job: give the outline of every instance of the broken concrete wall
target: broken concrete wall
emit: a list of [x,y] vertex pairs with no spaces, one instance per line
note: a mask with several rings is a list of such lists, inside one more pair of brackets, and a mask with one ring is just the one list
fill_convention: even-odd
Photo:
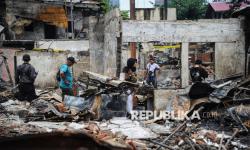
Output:
[[104,74],[110,76],[117,76],[117,69],[119,69],[118,64],[120,61],[118,57],[121,57],[117,55],[121,55],[121,52],[118,52],[119,47],[121,47],[121,45],[118,45],[119,40],[121,40],[117,38],[121,38],[121,30],[120,32],[121,26],[121,22],[120,11],[117,9],[113,9],[113,10],[106,14],[105,16],[105,20],[104,41]]
[[104,33],[104,18],[98,17],[89,17],[89,39],[90,63],[90,71],[101,74],[105,73],[104,72]]
[[240,74],[244,75],[244,70],[243,66],[245,66],[245,60],[244,58],[245,54],[244,47],[238,43],[216,43],[215,46],[215,69],[216,79],[220,79],[223,78],[228,77],[231,75]]
[[40,10],[41,5],[42,4],[34,1],[35,0],[27,1],[22,0],[18,1],[11,1],[7,0],[6,2],[6,6],[7,14],[11,14],[21,16],[27,18],[36,18],[37,15],[39,10]]
[[[38,40],[46,38],[53,39],[58,37],[61,38],[65,38],[65,32],[63,32],[62,27],[65,30],[68,26],[68,19],[66,15],[66,13],[63,6],[50,4],[46,4],[35,0],[23,1],[25,0],[21,0],[17,1],[6,1],[6,16],[5,20],[7,24],[6,27],[9,31],[11,35],[11,39],[26,40]],[[45,25],[52,25],[54,26],[50,29],[46,30]],[[48,34],[52,34],[53,38],[51,37],[46,37],[46,33]],[[54,32],[56,33],[51,33],[51,30]]]
[[121,50],[121,44],[117,44],[122,41],[121,40],[120,32],[121,26],[120,24],[121,22],[120,14],[118,9],[114,9],[107,13],[104,18],[102,18],[90,17],[89,24],[90,22],[89,28],[90,54],[90,71],[97,73],[106,75],[111,76],[117,76],[118,69],[116,68],[120,68],[119,64],[121,60],[120,61],[121,55],[121,51],[119,54],[119,50]]
[[[74,22],[74,28],[75,38],[80,39],[78,38],[83,39],[89,38],[88,37],[88,33],[89,21],[89,17],[86,16],[88,15],[84,10],[84,13],[82,8],[74,8],[73,14]],[[71,18],[70,13],[68,13],[68,18]],[[71,34],[70,32],[68,35]],[[70,9],[67,10],[70,11]]]
[[[183,90],[154,90],[154,110],[159,112],[160,111],[174,112],[175,115],[179,115],[181,114],[179,113],[183,113],[182,115],[187,112],[189,110],[190,106],[190,101],[187,97],[179,96],[177,95],[183,93]],[[184,116],[180,116],[182,117]]]
[[[167,42],[182,43],[182,74],[182,87],[188,86],[189,77],[188,58],[188,53],[189,49],[188,46],[190,42],[212,42],[216,43],[215,53],[216,57],[215,62],[215,75],[220,79],[231,75],[240,73],[244,74],[245,62],[244,33],[242,27],[242,21],[239,19],[220,19],[218,20],[214,19],[212,20],[184,21],[122,21],[122,36],[123,42],[149,42],[154,41]],[[228,64],[228,58],[234,58],[230,60]],[[223,56],[226,54],[226,57]]]
[[40,22],[33,22],[32,29],[33,27],[33,29],[29,31],[24,29],[23,33],[19,35],[16,34],[16,39],[27,40],[31,40],[29,39],[36,40],[44,39],[45,37],[44,24]]
[[50,4],[43,3],[35,0],[28,0],[30,1],[24,0],[20,0],[18,1],[6,1],[7,14],[10,15],[22,17],[28,19],[32,19],[37,20],[48,23],[48,24],[57,26],[67,28],[68,24],[68,20],[63,6]]
[[[73,31],[76,39],[88,39],[88,24],[89,26],[88,17],[91,16],[96,16],[100,14],[100,7],[99,2],[95,1],[86,1],[83,3],[80,1],[72,1],[73,7],[73,30],[72,32],[71,24],[70,1],[60,1],[62,0],[55,1],[47,0],[49,1],[27,0],[9,1],[6,0],[6,3],[1,1],[2,10],[0,14],[0,22],[7,22],[5,26],[7,31],[7,39],[12,40],[24,40],[29,39],[29,40],[52,39],[67,39],[72,37],[72,33]],[[43,35],[37,34],[37,29],[27,32],[23,29],[29,25],[27,24],[20,24],[20,20],[24,19],[35,23],[39,23],[45,26],[40,28],[44,30]],[[7,17],[3,17],[3,21],[1,21],[1,16],[5,16],[5,12]],[[34,36],[28,33],[31,32],[37,36]],[[18,33],[14,30],[17,30],[13,28],[18,28]],[[38,27],[36,24],[34,27]]]
[[179,43],[180,42],[233,42],[241,40],[241,38],[243,31],[241,27],[240,19],[218,19],[220,20],[213,19],[213,20],[183,21],[122,21],[122,34],[123,42],[148,42],[152,41],[171,42]]

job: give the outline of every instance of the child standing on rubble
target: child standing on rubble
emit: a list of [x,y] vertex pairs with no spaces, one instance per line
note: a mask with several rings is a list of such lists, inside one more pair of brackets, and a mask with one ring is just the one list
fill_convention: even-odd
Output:
[[74,58],[75,57],[68,57],[67,60],[66,64],[61,65],[59,71],[60,75],[60,79],[59,84],[60,88],[62,91],[62,98],[64,99],[65,94],[66,95],[71,95],[72,97],[73,93],[73,77],[70,67],[72,67],[76,62]]
[[[136,69],[137,59],[133,58],[129,58],[127,61],[127,66],[123,68],[123,72],[125,75],[125,81],[136,83],[137,82],[136,73]],[[131,116],[131,112],[133,109],[133,105],[134,93],[135,89],[131,88],[127,91],[127,93],[128,95],[126,104],[127,116],[129,119]]]

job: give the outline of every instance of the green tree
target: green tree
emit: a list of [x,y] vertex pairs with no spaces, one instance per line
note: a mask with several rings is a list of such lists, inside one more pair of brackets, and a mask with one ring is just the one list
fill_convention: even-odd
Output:
[[177,19],[181,20],[188,19],[192,19],[190,20],[196,19],[200,19],[204,17],[205,16],[206,8],[207,10],[207,5],[205,4],[205,0],[171,0],[170,7],[173,7],[177,9]]
[[121,16],[123,20],[129,20],[129,11],[121,11]]
[[101,4],[101,9],[103,13],[108,13],[106,12],[110,11],[111,7],[110,5],[110,1],[108,0],[100,0]]

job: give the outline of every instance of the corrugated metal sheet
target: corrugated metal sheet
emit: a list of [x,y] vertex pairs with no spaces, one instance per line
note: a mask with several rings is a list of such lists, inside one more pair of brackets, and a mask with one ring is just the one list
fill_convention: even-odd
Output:
[[[233,8],[233,4],[224,2],[214,2],[209,4],[211,5],[211,6],[215,12],[221,12],[228,11]],[[240,8],[243,8],[248,6],[248,4],[244,2],[241,2],[240,4]]]
[[221,12],[230,10],[230,4],[222,2],[213,2],[215,3],[210,3],[211,6],[215,12]]

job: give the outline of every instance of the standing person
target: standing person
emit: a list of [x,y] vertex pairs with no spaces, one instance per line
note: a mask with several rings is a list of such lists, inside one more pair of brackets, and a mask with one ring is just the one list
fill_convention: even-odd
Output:
[[24,100],[31,101],[37,98],[37,96],[35,92],[35,88],[34,83],[37,76],[37,72],[36,72],[34,67],[29,63],[31,59],[30,60],[30,55],[26,54],[24,56],[23,54],[23,59],[24,63],[23,64],[18,66],[17,68],[16,75],[16,84],[19,84],[19,93],[17,93],[16,98],[20,100]]
[[67,60],[66,64],[61,65],[60,68],[60,80],[59,84],[60,88],[62,91],[62,97],[64,100],[64,96],[67,95],[71,95],[72,97],[73,93],[73,77],[72,72],[70,68],[71,67],[76,63],[74,57],[68,57]]
[[208,73],[207,72],[202,65],[202,61],[201,60],[197,60],[196,59],[195,64],[190,70],[190,73],[192,81],[193,82],[201,82],[207,78],[208,77]]
[[[137,59],[133,58],[129,58],[127,61],[127,65],[128,66],[124,67],[123,72],[125,75],[125,81],[132,82],[134,83],[137,82],[136,73],[136,67]],[[133,105],[134,93],[135,89],[134,88],[130,88],[127,92],[128,95],[126,105],[127,117],[130,118],[131,118],[131,112],[133,109]]]
[[147,64],[145,77],[147,84],[152,85],[155,87],[153,88],[157,88],[157,84],[156,71],[159,70],[160,72],[160,66],[157,64],[155,62],[153,57],[150,57],[149,63]]

